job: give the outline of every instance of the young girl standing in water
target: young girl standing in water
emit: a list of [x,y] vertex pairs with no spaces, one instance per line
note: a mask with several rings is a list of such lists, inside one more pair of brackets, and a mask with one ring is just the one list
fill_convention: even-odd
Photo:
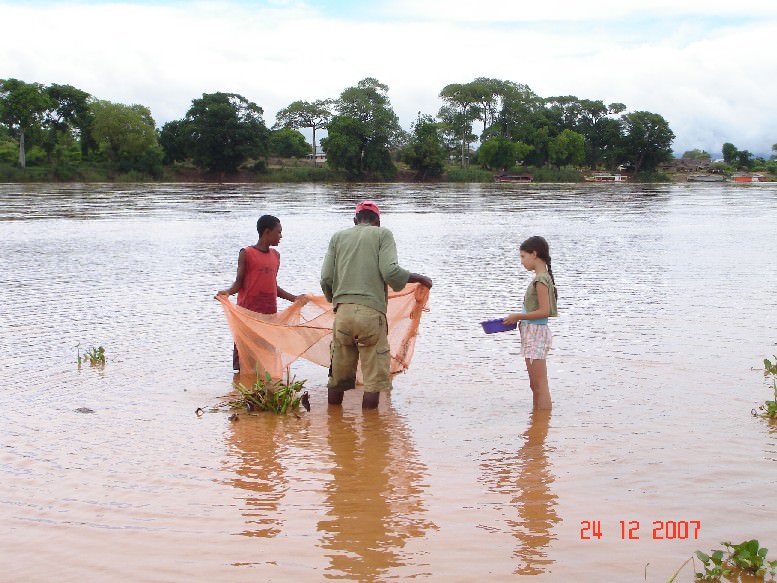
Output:
[[548,242],[542,236],[532,236],[524,241],[519,247],[521,262],[525,269],[536,273],[525,294],[522,313],[510,313],[503,321],[506,326],[518,323],[521,341],[521,351],[525,360],[533,396],[533,410],[548,410],[552,408],[547,376],[546,358],[551,347],[551,334],[547,324],[548,317],[557,317],[557,293],[553,276]]

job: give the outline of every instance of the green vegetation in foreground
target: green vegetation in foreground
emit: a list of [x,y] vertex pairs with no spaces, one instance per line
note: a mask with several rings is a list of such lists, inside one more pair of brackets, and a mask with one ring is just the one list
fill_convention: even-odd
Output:
[[[772,576],[768,581],[773,582],[773,577],[777,569],[777,561],[768,561],[766,557],[769,549],[760,547],[758,540],[752,539],[736,545],[729,542],[721,542],[726,550],[713,550],[709,554],[701,551],[697,551],[683,563],[666,583],[674,583],[678,575],[689,562],[694,562],[695,580],[702,581],[723,581],[731,583],[742,581],[743,576],[766,582],[766,574]],[[695,557],[699,559],[702,564],[703,571],[696,571]]]
[[764,358],[764,377],[771,377],[773,394],[773,400],[768,400],[758,407],[759,413],[753,408],[752,413],[755,416],[769,419],[773,419],[777,418],[777,356],[774,356],[776,362],[772,363],[769,359]]
[[725,541],[721,543],[726,549],[726,553],[722,550],[715,550],[708,554],[701,551],[696,551],[695,555],[702,563],[704,571],[698,571],[694,574],[697,580],[706,581],[720,581],[722,577],[734,577],[735,582],[740,580],[740,574],[745,574],[765,580],[766,573],[774,575],[777,570],[777,561],[767,561],[766,557],[768,552],[768,548],[761,548],[758,541],[754,539],[735,545]]
[[78,368],[80,369],[82,365],[87,362],[93,367],[103,367],[106,363],[105,350],[103,346],[96,347],[92,346],[86,350],[83,357],[80,352],[80,343],[76,345],[77,351],[77,356]]
[[241,383],[235,382],[233,386],[239,394],[238,398],[228,402],[229,407],[233,409],[241,409],[247,412],[271,411],[279,415],[284,415],[290,411],[296,414],[301,404],[309,411],[308,392],[301,393],[305,380],[297,381],[293,378],[285,383],[279,380],[273,380],[268,372],[264,376],[258,373],[256,381],[252,387],[246,387]]

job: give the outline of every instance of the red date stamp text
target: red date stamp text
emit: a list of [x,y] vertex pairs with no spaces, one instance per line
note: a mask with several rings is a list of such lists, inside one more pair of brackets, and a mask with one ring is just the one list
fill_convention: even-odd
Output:
[[657,540],[679,540],[698,539],[701,526],[700,520],[653,520],[651,526],[643,529],[639,520],[619,520],[619,527],[613,526],[612,530],[607,532],[604,531],[600,520],[581,520],[580,525],[580,540],[599,540],[606,536],[619,536],[623,540],[638,540],[642,538]]

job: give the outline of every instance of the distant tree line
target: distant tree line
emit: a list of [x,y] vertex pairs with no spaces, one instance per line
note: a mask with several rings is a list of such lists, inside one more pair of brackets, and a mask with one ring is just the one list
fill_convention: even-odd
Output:
[[708,152],[698,149],[687,151],[682,155],[682,159],[701,161],[713,168],[722,171],[765,171],[777,174],[777,144],[772,145],[771,149],[772,154],[769,160],[755,155],[747,150],[740,150],[733,144],[728,142],[723,144],[722,149],[722,159],[714,160]]
[[29,83],[15,79],[0,80],[0,162],[14,161],[21,168],[45,164],[62,169],[86,160],[101,160],[119,172],[139,171],[154,176],[158,175],[162,167],[163,151],[159,144],[155,123],[148,108],[141,105],[124,105],[96,99],[87,93],[69,85]]
[[[480,77],[468,83],[446,85],[438,94],[443,104],[435,116],[419,112],[408,133],[402,129],[388,97],[389,88],[374,78],[365,78],[336,97],[311,101],[294,101],[277,113],[274,126],[266,127],[261,106],[235,93],[209,93],[193,100],[183,119],[170,121],[158,129],[147,106],[126,105],[100,100],[70,85],[28,83],[15,79],[0,80],[0,162],[13,163],[24,169],[28,164],[63,167],[90,160],[122,173],[133,171],[159,177],[165,165],[186,161],[205,171],[230,173],[250,162],[255,170],[264,171],[268,156],[303,157],[316,151],[318,131],[326,130],[327,136],[319,140],[329,167],[343,172],[349,179],[389,179],[397,173],[396,161],[402,160],[422,178],[439,177],[451,163],[464,168],[474,163],[487,170],[504,170],[518,166],[612,168],[627,165],[636,172],[651,171],[672,157],[673,133],[662,115],[645,111],[626,112],[626,105],[564,96],[540,98],[525,84]],[[750,153],[725,150],[724,155],[746,161]],[[301,129],[313,130],[313,144],[307,143]]]

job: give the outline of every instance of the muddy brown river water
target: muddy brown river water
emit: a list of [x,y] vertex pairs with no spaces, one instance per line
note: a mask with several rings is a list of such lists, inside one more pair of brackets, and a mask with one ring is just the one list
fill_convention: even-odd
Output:
[[[750,410],[773,395],[758,367],[777,351],[777,185],[175,185],[0,185],[0,353],[0,582],[81,581],[407,581],[665,582],[694,552],[756,537],[777,559],[777,425],[751,417]],[[255,243],[257,216],[276,213],[283,222],[279,284],[293,293],[319,293],[318,274],[330,235],[349,224],[354,202],[371,197],[381,204],[384,225],[394,232],[402,265],[435,280],[412,364],[377,411],[361,412],[359,393],[347,394],[343,409],[327,409],[325,369],[301,361],[292,367],[311,393],[312,410],[298,417],[244,416],[232,423],[226,411],[210,412],[231,391],[231,337],[221,308],[212,295],[233,280],[239,247]],[[551,322],[555,346],[547,363],[554,406],[551,415],[534,415],[516,333],[484,335],[478,322],[516,310],[530,277],[519,265],[517,244],[534,233],[549,239],[559,294],[559,319]],[[104,345],[108,364],[102,369],[76,365],[77,347]],[[676,581],[694,580],[688,564]]]

